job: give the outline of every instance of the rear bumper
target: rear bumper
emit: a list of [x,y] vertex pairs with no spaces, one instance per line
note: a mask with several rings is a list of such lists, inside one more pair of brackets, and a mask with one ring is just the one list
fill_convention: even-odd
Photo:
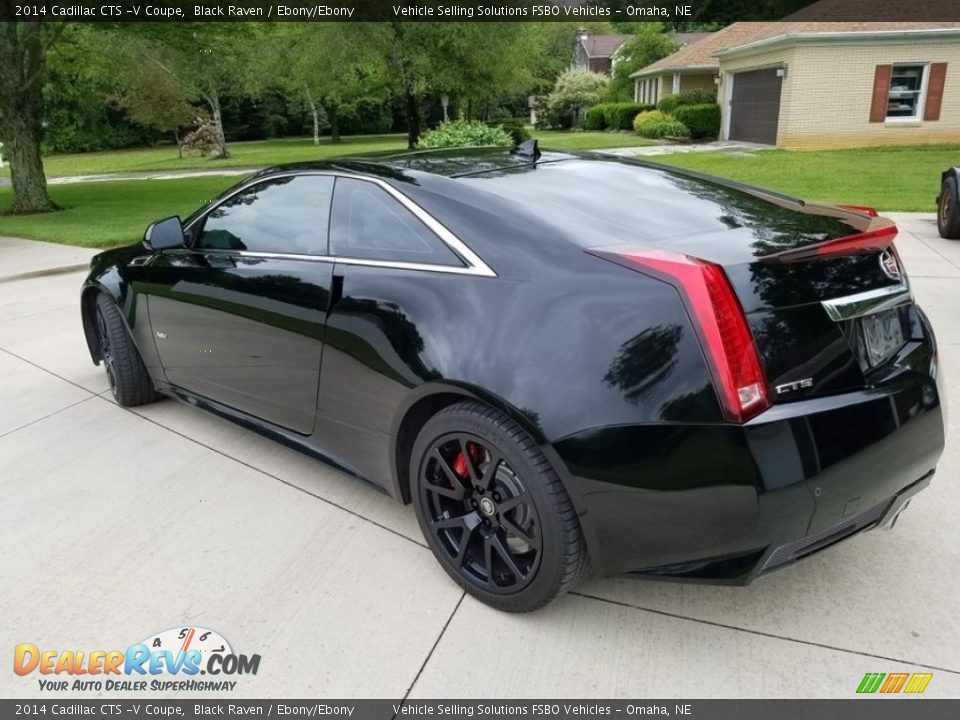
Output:
[[914,496],[929,485],[934,471],[930,471],[926,476],[905,488],[889,500],[880,503],[855,516],[842,521],[833,526],[778,547],[768,549],[756,565],[754,572],[747,576],[747,581],[756,575],[782,568],[831,546],[860,532],[876,528],[891,529]]
[[781,568],[865,530],[891,523],[910,498],[929,484],[944,445],[944,413],[927,343],[919,347],[924,362],[905,363],[904,373],[880,389],[777,405],[745,425],[642,425],[596,429],[558,441],[552,447],[581,520],[594,566],[603,574],[633,573],[672,579],[745,585],[761,574]]

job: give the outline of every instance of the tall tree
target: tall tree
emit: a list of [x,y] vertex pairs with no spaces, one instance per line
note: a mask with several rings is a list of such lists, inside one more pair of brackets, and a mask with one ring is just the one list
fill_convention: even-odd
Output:
[[477,99],[521,91],[533,82],[525,58],[534,48],[530,40],[530,23],[480,23],[458,22],[430,23],[389,22],[382,25],[382,34],[376,38],[386,56],[395,95],[402,100],[407,127],[408,147],[415,148],[421,129],[422,104],[428,94],[443,93]]
[[252,23],[193,22],[189,23],[115,23],[103,32],[110,33],[108,45],[105,41],[104,53],[114,56],[110,63],[128,84],[134,83],[143,63],[151,63],[165,72],[185,98],[206,105],[213,122],[217,141],[214,156],[224,158],[229,155],[223,128],[223,99],[225,95],[236,92],[246,79],[252,60],[255,35],[263,30]]
[[340,142],[340,115],[361,99],[383,100],[388,91],[386,62],[377,40],[382,37],[382,28],[376,25],[320,22],[316,23],[281,23],[260,38],[261,51],[257,54],[259,73],[254,86],[258,88],[279,83],[290,95],[302,97],[312,116],[314,143],[319,144],[320,120],[324,115],[330,126],[332,143]]
[[[191,33],[170,32],[163,40],[154,59],[158,64],[180,83],[187,95],[204,102],[210,111],[216,133],[217,145],[215,157],[224,158],[229,156],[223,126],[222,98],[224,94],[236,88],[249,59],[249,37],[253,29],[246,23],[196,23]],[[173,31],[180,29],[173,24]]]
[[665,32],[663,26],[656,22],[643,23],[640,31],[631,37],[617,50],[614,60],[611,82],[607,92],[610,99],[616,101],[632,101],[634,94],[634,80],[629,76],[634,72],[680,49],[680,44],[672,33]]
[[179,129],[191,123],[198,113],[189,103],[180,85],[157,62],[149,61],[137,66],[127,82],[116,95],[116,99],[132,121],[143,127],[162,132],[173,134],[182,158]]
[[[10,164],[13,199],[11,212],[18,214],[46,212],[57,209],[48,194],[41,153],[41,146],[44,106],[43,88],[48,51],[61,36],[65,27],[64,23],[14,22],[0,22],[0,132]],[[1,0],[5,15],[13,15],[9,0]]]

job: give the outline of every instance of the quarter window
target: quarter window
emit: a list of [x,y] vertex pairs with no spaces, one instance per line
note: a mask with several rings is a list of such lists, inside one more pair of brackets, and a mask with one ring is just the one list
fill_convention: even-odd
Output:
[[919,118],[921,114],[921,107],[924,88],[925,66],[921,64],[911,65],[893,65],[892,68],[886,115],[887,118]]
[[463,267],[463,261],[416,217],[387,192],[373,183],[349,178],[337,178],[330,229],[330,254],[340,257]]
[[239,193],[222,203],[207,215],[195,247],[201,249],[321,255],[326,251],[330,206],[334,183],[333,176],[301,175],[267,180]]

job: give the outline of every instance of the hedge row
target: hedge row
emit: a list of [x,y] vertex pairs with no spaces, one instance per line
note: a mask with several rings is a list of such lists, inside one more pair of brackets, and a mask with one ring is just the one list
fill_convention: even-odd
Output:
[[710,90],[692,90],[670,95],[668,95],[661,99],[657,105],[657,109],[668,114],[673,114],[678,107],[686,105],[716,104],[716,95],[714,91]]
[[715,101],[715,95],[712,91],[702,90],[694,90],[667,96],[660,100],[655,111],[638,113],[634,118],[633,127],[638,134],[650,138],[674,137],[678,138],[713,139],[719,136],[721,120],[719,107]]
[[692,138],[716,138],[719,134],[721,119],[719,106],[715,104],[696,104],[694,105],[680,105],[673,113],[673,117],[687,128]]
[[655,109],[653,105],[620,102],[622,103],[603,103],[590,107],[586,113],[584,125],[585,130],[627,130],[631,129],[634,117],[639,113]]

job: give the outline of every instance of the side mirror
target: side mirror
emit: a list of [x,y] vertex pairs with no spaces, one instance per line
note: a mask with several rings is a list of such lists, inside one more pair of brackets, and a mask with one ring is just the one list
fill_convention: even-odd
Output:
[[180,216],[172,216],[153,223],[146,229],[143,239],[144,244],[149,248],[156,251],[185,247],[186,242]]

